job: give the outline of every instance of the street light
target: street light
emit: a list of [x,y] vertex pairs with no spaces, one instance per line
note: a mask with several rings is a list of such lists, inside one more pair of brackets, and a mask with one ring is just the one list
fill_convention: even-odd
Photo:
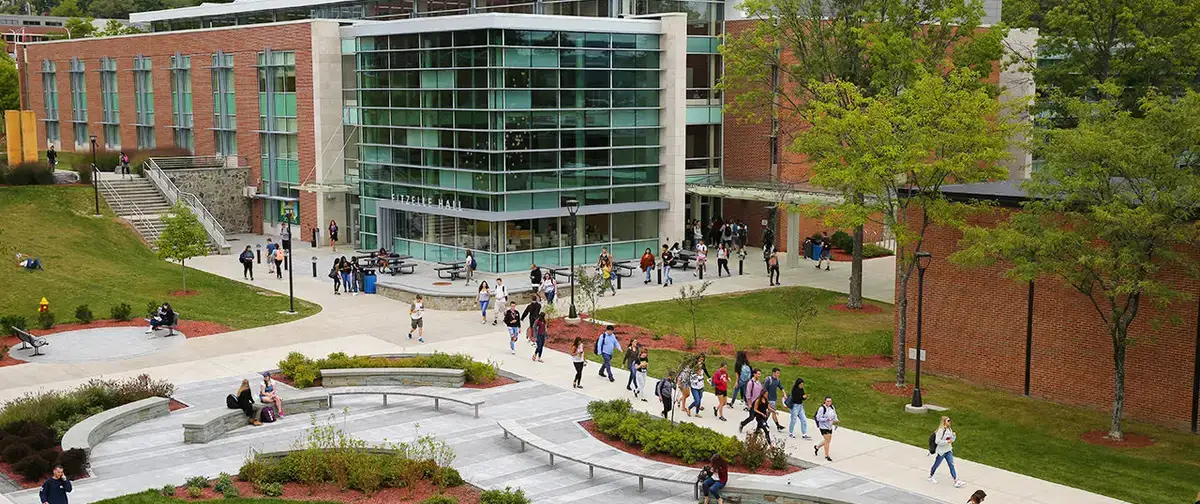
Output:
[[916,251],[915,256],[917,261],[918,275],[918,293],[917,314],[916,375],[916,379],[913,393],[911,407],[916,408],[923,407],[923,404],[920,387],[922,352],[922,327],[923,305],[923,281],[925,272],[932,259],[932,255],[926,251]]
[[286,260],[288,261],[289,299],[289,314],[295,314],[294,299],[293,268],[290,267],[293,261],[292,252],[291,228],[292,213],[290,209],[285,214],[287,229],[287,241]]
[[570,230],[570,275],[571,295],[568,319],[577,319],[578,317],[575,302],[575,285],[574,278],[576,229],[576,214],[579,208],[579,201],[574,198],[569,198],[564,203],[570,216],[571,229]]
[[97,143],[97,137],[94,135],[90,135],[90,143],[93,160],[91,165],[94,191],[95,211],[95,215],[99,217],[100,213],[98,203],[98,174],[96,153]]

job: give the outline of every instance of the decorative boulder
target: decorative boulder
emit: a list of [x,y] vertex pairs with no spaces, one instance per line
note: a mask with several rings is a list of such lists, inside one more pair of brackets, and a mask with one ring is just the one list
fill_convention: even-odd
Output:
[[76,184],[80,182],[80,177],[77,172],[68,170],[54,170],[54,176],[55,184]]

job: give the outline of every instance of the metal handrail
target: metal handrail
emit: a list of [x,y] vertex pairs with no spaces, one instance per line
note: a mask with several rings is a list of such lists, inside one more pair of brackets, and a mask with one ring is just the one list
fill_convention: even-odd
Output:
[[204,227],[210,238],[222,252],[229,248],[229,244],[225,237],[226,233],[219,221],[212,215],[197,196],[191,193],[180,190],[165,174],[153,157],[144,161],[143,172],[146,176],[164,195],[170,204],[174,205],[181,201],[197,218]]
[[[106,202],[111,196],[110,207],[114,201],[122,211],[127,210],[132,210],[132,213],[123,217],[132,223],[138,221],[148,221],[150,220],[137,204],[132,201],[127,201],[121,195],[109,182],[101,178],[98,170],[93,170],[93,176],[103,191],[106,191]],[[155,226],[144,226],[140,227],[136,224],[133,225],[141,232],[142,227],[146,230],[142,237],[153,246],[161,235],[159,228]],[[132,219],[129,217],[136,217]]]

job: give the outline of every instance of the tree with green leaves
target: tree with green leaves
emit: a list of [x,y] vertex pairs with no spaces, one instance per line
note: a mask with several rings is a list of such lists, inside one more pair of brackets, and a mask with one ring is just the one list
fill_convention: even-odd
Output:
[[144,31],[134,26],[124,24],[114,19],[109,19],[106,23],[104,29],[95,33],[95,37],[103,37],[144,33]]
[[207,232],[194,213],[189,208],[177,202],[168,214],[163,215],[161,219],[165,226],[156,243],[158,257],[167,260],[178,261],[181,267],[181,277],[183,281],[183,291],[187,292],[185,261],[194,257],[207,255],[210,250],[210,240]]
[[63,0],[49,10],[52,16],[65,17],[83,17],[85,13],[76,0]]
[[1170,304],[1189,297],[1162,275],[1169,271],[1182,271],[1195,277],[1198,268],[1192,255],[1200,234],[1196,219],[1200,196],[1200,94],[1189,91],[1177,100],[1153,92],[1142,99],[1139,114],[1123,108],[1122,87],[1110,82],[1099,87],[1101,100],[1061,99],[1065,110],[1078,123],[1074,129],[1048,129],[1041,132],[1048,147],[1046,163],[1022,185],[1028,198],[1022,208],[994,227],[966,227],[960,249],[951,259],[965,265],[1007,264],[1006,275],[1021,281],[1055,277],[1079,292],[1090,304],[1103,323],[1112,346],[1114,395],[1109,438],[1121,440],[1126,354],[1134,340],[1129,329],[1145,307],[1154,307],[1165,317]]
[[[986,75],[1002,55],[1003,28],[984,29],[979,26],[983,11],[981,3],[968,0],[746,0],[739,5],[749,19],[757,20],[750,30],[726,36],[720,49],[724,59],[724,72],[718,88],[725,93],[728,111],[744,121],[772,123],[772,135],[787,144],[803,134],[815,111],[809,104],[815,87],[838,81],[854,84],[863,97],[895,96],[925,74],[942,73],[951,68],[973,68]],[[852,227],[854,240],[847,307],[854,309],[862,308],[862,251],[864,218],[853,217],[842,211],[821,212],[827,225]],[[840,191],[852,206],[862,206],[865,194]]]
[[685,339],[687,349],[693,348],[696,344],[698,340],[698,316],[700,312],[700,305],[705,295],[706,290],[710,287],[712,281],[704,281],[698,286],[690,284],[680,287],[679,296],[674,300],[689,313],[693,336],[690,340]]
[[793,300],[785,305],[784,310],[793,325],[793,339],[792,352],[799,352],[801,334],[804,323],[813,318],[818,314],[818,310],[814,303],[815,299],[815,293],[807,289],[795,293]]
[[914,252],[921,249],[926,232],[933,223],[956,221],[968,205],[948,202],[940,190],[944,184],[978,182],[1004,178],[1008,171],[998,163],[1008,157],[1007,149],[1018,125],[1006,117],[999,102],[977,84],[977,73],[962,68],[944,76],[928,73],[895,96],[865,96],[855,84],[840,81],[815,85],[808,106],[812,108],[810,129],[796,140],[795,149],[809,154],[812,164],[812,183],[865,197],[845,200],[834,209],[847,219],[864,219],[879,215],[884,225],[893,231],[897,239],[896,262],[898,286],[896,298],[897,323],[895,355],[898,386],[905,384],[907,317],[907,285],[916,265]]
[[[8,48],[4,42],[0,40],[0,76],[0,110],[15,110],[20,109],[20,103],[18,73],[15,63],[9,55]],[[1,126],[0,131],[4,131]]]
[[64,23],[64,27],[67,31],[67,38],[71,39],[86,38],[91,37],[95,34],[96,29],[93,23],[93,18],[89,17],[85,18],[75,17],[67,19]]

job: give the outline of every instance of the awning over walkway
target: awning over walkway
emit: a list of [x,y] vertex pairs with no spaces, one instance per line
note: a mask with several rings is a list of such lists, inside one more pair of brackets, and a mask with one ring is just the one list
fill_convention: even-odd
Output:
[[841,196],[824,191],[807,184],[786,184],[738,185],[727,184],[687,184],[686,189],[687,193],[705,196],[744,200],[793,204],[824,203],[841,203]]

